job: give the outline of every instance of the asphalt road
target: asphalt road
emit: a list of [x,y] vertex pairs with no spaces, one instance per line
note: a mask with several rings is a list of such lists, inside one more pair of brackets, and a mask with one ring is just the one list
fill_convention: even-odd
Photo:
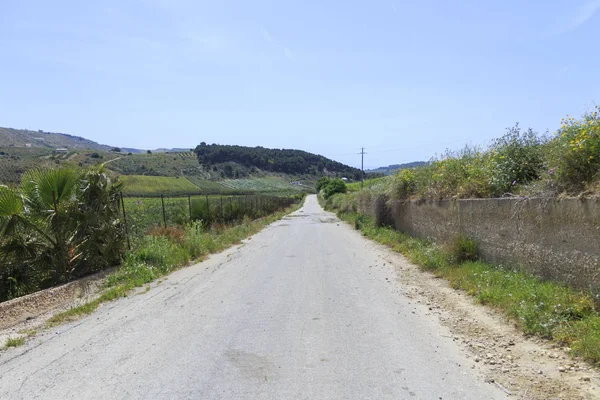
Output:
[[241,245],[191,267],[178,271],[149,291],[107,304],[89,317],[42,333],[23,346],[0,354],[0,399],[366,399],[502,399],[505,395],[495,386],[485,382],[453,341],[448,331],[432,316],[425,315],[426,308],[405,297],[391,267],[384,266],[379,256],[383,250],[320,208],[314,196],[310,196],[301,210],[270,226]]

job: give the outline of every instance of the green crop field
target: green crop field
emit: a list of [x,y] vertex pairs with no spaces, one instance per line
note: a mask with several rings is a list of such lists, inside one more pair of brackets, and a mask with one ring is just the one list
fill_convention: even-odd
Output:
[[278,177],[270,176],[272,177],[254,178],[232,179],[227,179],[219,182],[226,187],[236,191],[259,192],[293,191],[299,191],[303,190],[299,186],[290,184],[286,179]]
[[164,195],[172,195],[194,193],[200,193],[200,188],[185,178],[181,177],[147,176],[139,175],[120,175],[119,180],[125,184],[123,192],[126,195],[137,195],[141,196],[166,194]]
[[213,181],[204,179],[201,177],[193,175],[186,175],[186,178],[195,185],[203,192],[210,193],[214,193],[218,194],[221,193],[225,194],[231,192],[231,189],[225,186],[219,181]]
[[122,155],[120,159],[114,161],[109,164],[110,169],[120,174],[129,175],[144,175],[175,176],[181,176],[183,170],[199,168],[198,160],[193,152],[175,152],[171,153],[162,153]]

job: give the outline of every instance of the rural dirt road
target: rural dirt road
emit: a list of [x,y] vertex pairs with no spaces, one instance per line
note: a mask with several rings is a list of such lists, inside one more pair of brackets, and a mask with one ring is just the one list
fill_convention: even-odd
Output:
[[0,354],[0,399],[378,399],[501,399],[507,396],[498,386],[488,382],[436,317],[427,313],[427,308],[406,296],[393,268],[374,268],[381,263],[381,249],[363,238],[355,231],[321,209],[314,196],[309,196],[302,209],[273,224],[241,245],[194,266],[177,271],[151,289],[102,306],[99,311],[78,321],[45,331],[23,346]]

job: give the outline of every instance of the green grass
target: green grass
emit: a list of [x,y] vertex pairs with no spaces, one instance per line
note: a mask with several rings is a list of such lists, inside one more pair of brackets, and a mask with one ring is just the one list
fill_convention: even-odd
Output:
[[[383,176],[385,177],[381,177],[373,179],[369,179],[365,180],[364,184],[364,188],[370,188],[379,185],[383,184],[389,180],[389,176]],[[357,191],[361,190],[361,182],[354,182],[352,183],[346,184],[347,190],[350,192]]]
[[200,189],[186,178],[180,177],[153,176],[135,175],[121,175],[118,179],[124,183],[124,188],[123,193],[126,195],[136,195],[140,196],[149,195],[158,195],[162,194],[167,195],[185,194],[192,193],[199,193]]
[[[352,224],[367,237],[390,247],[394,250],[403,254],[413,263],[447,280],[453,288],[462,290],[475,297],[478,302],[500,310],[518,324],[525,334],[537,336],[555,341],[563,345],[570,346],[574,354],[596,364],[600,364],[600,315],[595,308],[594,298],[590,295],[553,282],[543,281],[524,272],[519,268],[502,268],[479,261],[472,261],[475,257],[476,245],[472,240],[461,238],[453,246],[439,246],[434,243],[414,238],[387,227],[377,227],[371,218],[351,212],[339,212],[338,217]],[[470,261],[458,261],[467,257]]]
[[228,194],[234,191],[230,188],[223,185],[220,181],[216,181],[208,180],[198,176],[194,175],[186,175],[187,179],[198,187],[203,193],[218,194]]
[[5,348],[16,347],[22,346],[24,343],[25,345],[26,337],[20,337],[18,338],[10,338],[6,341],[5,346]]

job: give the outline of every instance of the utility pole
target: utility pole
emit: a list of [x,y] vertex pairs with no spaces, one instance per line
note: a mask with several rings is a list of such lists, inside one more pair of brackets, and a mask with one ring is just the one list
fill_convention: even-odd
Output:
[[361,153],[357,153],[360,155],[361,155],[361,172],[362,170],[361,177],[361,190],[364,186],[364,155],[368,153],[364,153],[365,147],[361,148]]

